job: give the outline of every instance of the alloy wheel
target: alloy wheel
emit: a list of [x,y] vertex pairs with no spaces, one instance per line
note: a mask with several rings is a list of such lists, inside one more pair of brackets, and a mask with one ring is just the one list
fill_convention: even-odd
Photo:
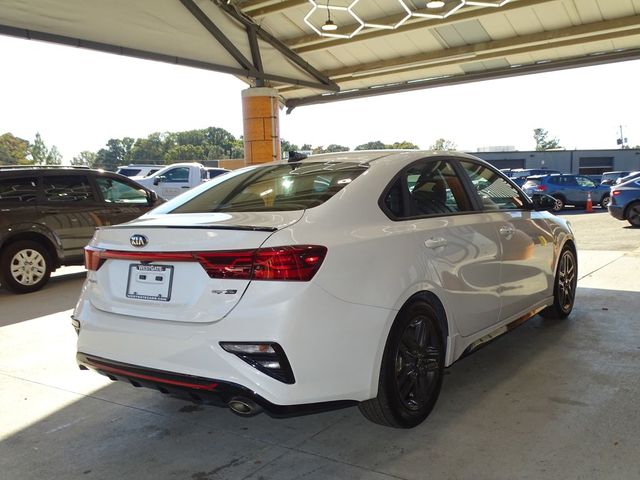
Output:
[[572,308],[575,296],[575,288],[577,283],[575,257],[569,250],[564,252],[561,258],[558,273],[558,297],[559,305],[563,312],[569,312]]
[[397,390],[401,404],[410,411],[420,410],[428,403],[434,390],[439,384],[438,380],[441,370],[440,366],[441,355],[437,333],[433,327],[430,318],[420,315],[409,322],[402,334],[395,361],[395,377]]
[[639,227],[640,225],[640,203],[636,203],[630,206],[627,214],[627,218],[630,224],[635,227]]

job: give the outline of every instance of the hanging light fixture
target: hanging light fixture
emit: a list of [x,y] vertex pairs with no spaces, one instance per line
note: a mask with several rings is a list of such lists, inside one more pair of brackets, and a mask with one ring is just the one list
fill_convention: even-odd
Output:
[[327,0],[327,11],[328,17],[324,24],[320,28],[324,31],[333,31],[337,30],[338,27],[331,19],[330,13],[331,11],[329,7],[329,0]]
[[439,9],[444,7],[445,6],[445,2],[441,0],[431,0],[426,3],[426,7],[430,9]]

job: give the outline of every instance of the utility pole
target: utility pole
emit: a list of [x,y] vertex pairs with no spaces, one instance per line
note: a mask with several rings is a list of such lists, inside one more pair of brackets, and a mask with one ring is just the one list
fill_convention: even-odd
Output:
[[624,137],[623,132],[623,128],[621,124],[619,127],[620,131],[620,135],[617,139],[617,144],[621,146],[621,149],[625,149],[628,148],[627,142],[627,138]]

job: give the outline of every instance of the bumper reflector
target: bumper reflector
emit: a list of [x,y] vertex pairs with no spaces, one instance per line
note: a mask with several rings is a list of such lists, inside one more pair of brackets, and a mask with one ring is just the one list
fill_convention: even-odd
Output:
[[254,342],[220,342],[220,346],[226,351],[235,355],[253,367],[260,371],[277,380],[287,384],[292,384],[296,382],[291,367],[282,347],[279,344],[270,342],[264,343]]

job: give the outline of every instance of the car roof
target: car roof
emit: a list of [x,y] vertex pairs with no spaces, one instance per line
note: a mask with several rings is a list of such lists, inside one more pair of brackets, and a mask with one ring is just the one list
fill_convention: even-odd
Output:
[[[440,158],[444,157],[463,158],[487,164],[484,160],[464,152],[452,151],[416,150],[400,150],[387,149],[383,150],[370,150],[327,153],[311,155],[299,161],[300,163],[319,162],[348,162],[368,165],[374,162],[387,161],[396,161],[400,159],[411,161],[429,158]],[[277,163],[289,163],[285,160]]]

